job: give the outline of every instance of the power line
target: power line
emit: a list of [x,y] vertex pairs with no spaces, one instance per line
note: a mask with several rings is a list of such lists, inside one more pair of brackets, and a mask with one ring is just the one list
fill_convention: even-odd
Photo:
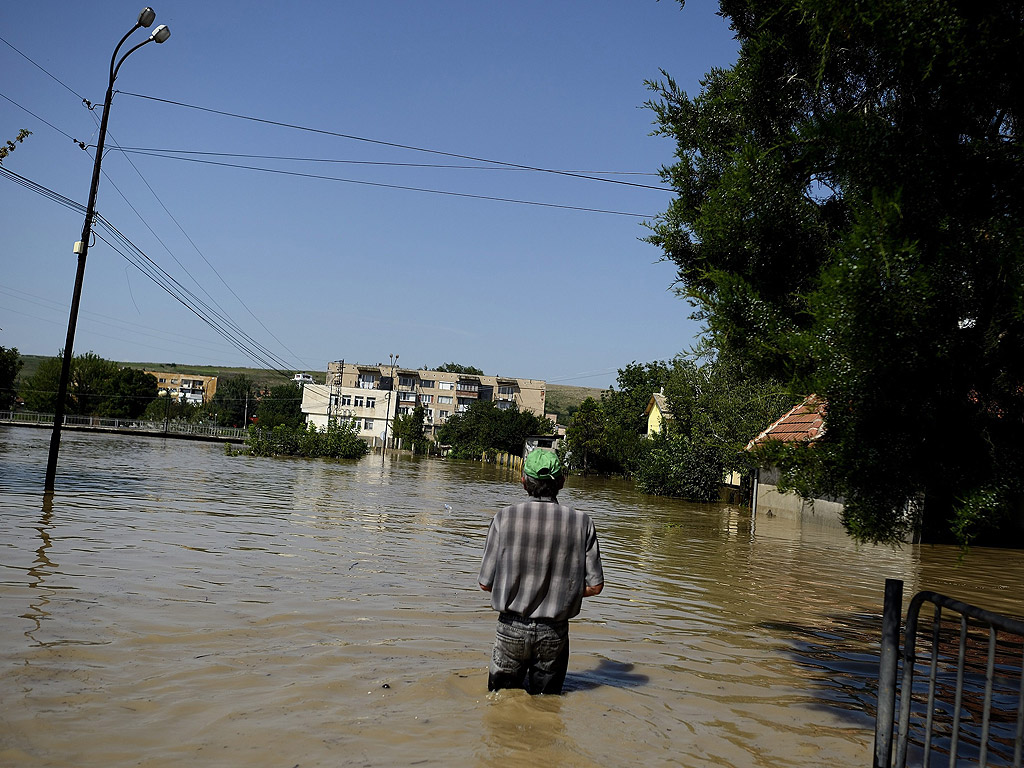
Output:
[[[126,153],[131,152],[144,153],[144,152],[173,154],[291,161],[391,167],[404,167],[438,169],[488,170],[508,171],[527,171],[532,169],[499,165],[475,165],[432,163],[420,163],[359,160],[293,156],[219,152],[146,147],[128,147],[118,146],[119,150]],[[602,175],[659,176],[653,172],[629,171],[573,170],[557,172]]]
[[400,185],[293,171],[241,164],[172,155],[166,155],[156,152],[141,152],[139,154],[195,163],[236,168],[274,174],[316,179],[383,188],[421,192],[449,196],[552,208],[650,219],[652,215],[646,214],[535,201],[450,191],[404,185]]
[[25,54],[0,35],[0,42],[2,42],[28,61],[34,66],[78,98],[88,104],[88,100],[83,97],[62,81]]
[[[287,370],[296,370],[296,366],[290,366],[264,347],[243,331],[231,319],[217,313],[163,269],[102,216],[96,213],[96,222],[113,236],[120,246],[101,235],[97,235],[128,261],[237,349],[254,361],[288,378]],[[85,206],[1,166],[0,175],[76,212],[84,213]]]
[[550,169],[450,152],[358,136],[246,115],[125,91],[116,91],[130,96],[239,119],[298,130],[384,146],[432,154],[538,172],[567,176],[601,182],[650,189],[674,194],[675,190],[665,187],[641,184],[615,179],[608,179],[575,172]]
[[[144,176],[127,154],[126,158],[168,216],[222,283],[249,314],[276,342],[297,360],[298,356],[283,343],[252,311],[207,258],[177,220],[171,213]],[[227,318],[226,312],[220,305],[189,271],[153,230],[134,206],[115,184],[111,183],[128,205],[184,272],[221,312],[223,317]],[[110,139],[115,147],[121,149],[111,135]]]

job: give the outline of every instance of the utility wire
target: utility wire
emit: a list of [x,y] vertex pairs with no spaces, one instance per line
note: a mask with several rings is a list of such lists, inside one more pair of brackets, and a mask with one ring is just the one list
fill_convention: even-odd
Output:
[[[297,369],[278,358],[239,328],[230,319],[222,317],[157,264],[101,215],[97,213],[95,217],[96,224],[111,234],[116,243],[99,234],[97,235],[128,261],[237,349],[262,365],[288,378],[286,371]],[[79,203],[7,169],[0,165],[0,176],[15,182],[69,209],[84,214],[87,208]]]
[[[521,171],[530,169],[499,165],[424,163],[358,160],[309,157],[219,152],[146,147],[127,147],[119,146],[118,149],[123,152],[143,152],[255,159],[278,160],[356,165],[442,169]],[[659,174],[652,172],[630,171],[602,171],[598,170],[580,171],[561,171],[562,172],[607,175],[658,176]]]
[[367,181],[325,175],[283,170],[250,165],[163,154],[156,152],[137,152],[140,154],[195,163],[250,170],[274,174],[316,179],[383,188],[430,193],[440,195],[493,201],[552,208],[649,219],[653,217],[649,214],[637,213],[570,205],[532,201],[427,188]]
[[[290,349],[264,324],[226,281],[220,273],[207,258],[169,210],[145,177],[126,153],[125,158],[133,168],[139,176],[168,216],[175,224],[191,245],[222,283],[249,314],[277,343],[295,359],[300,358]],[[223,317],[227,318],[227,313],[195,278],[153,230],[124,194],[110,181],[124,200],[184,272],[221,312]],[[108,136],[116,149],[120,149],[119,145],[108,132]]]
[[69,134],[54,125],[48,121],[12,99],[5,94],[0,93],[0,96],[51,128],[72,141],[84,149],[86,145]]
[[384,146],[432,154],[538,172],[567,176],[589,180],[666,192],[674,194],[675,190],[665,187],[642,184],[614,179],[608,179],[575,172],[550,169],[450,152],[363,137],[246,115],[125,91],[116,91],[129,96],[173,105],[239,119],[298,130]]
[[87,103],[89,102],[69,86],[40,65],[0,35],[0,42],[2,42],[28,61],[34,66],[78,98]]

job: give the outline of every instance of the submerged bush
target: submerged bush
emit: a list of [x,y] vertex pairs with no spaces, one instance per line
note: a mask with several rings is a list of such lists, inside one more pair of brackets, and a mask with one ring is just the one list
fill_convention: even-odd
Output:
[[251,454],[255,456],[269,456],[284,455],[314,458],[359,458],[369,453],[369,446],[358,435],[358,428],[354,422],[348,421],[339,422],[332,419],[325,429],[319,429],[312,423],[296,427],[278,425],[271,429],[264,428],[254,425],[249,427],[248,444]]

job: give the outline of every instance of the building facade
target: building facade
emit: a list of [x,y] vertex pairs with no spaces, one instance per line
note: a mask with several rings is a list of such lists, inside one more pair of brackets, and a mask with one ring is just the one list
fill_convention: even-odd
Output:
[[353,391],[362,390],[362,397],[374,396],[378,409],[383,398],[389,411],[386,419],[412,412],[418,403],[423,406],[425,434],[434,437],[437,429],[454,414],[465,412],[474,401],[485,400],[493,401],[498,408],[506,409],[514,406],[541,417],[545,415],[546,381],[497,376],[461,374],[408,368],[386,364],[365,365],[335,362],[329,364],[327,372],[327,387],[338,400],[341,408],[342,393],[347,393],[354,398]]
[[325,428],[331,418],[337,421],[354,421],[359,428],[358,435],[372,446],[381,445],[386,431],[390,436],[397,402],[396,392],[370,391],[364,388],[335,386],[331,389],[325,385],[306,383],[303,387],[301,408],[306,420],[321,429]]
[[158,390],[166,391],[169,396],[184,403],[195,404],[209,403],[215,395],[217,384],[217,377],[206,376],[194,374],[160,371],[143,371],[157,378]]

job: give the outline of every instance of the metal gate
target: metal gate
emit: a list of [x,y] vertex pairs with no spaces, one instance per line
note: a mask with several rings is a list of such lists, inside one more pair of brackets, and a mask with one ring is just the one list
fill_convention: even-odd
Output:
[[[903,649],[900,654],[900,627],[903,581],[886,579],[873,768],[904,768],[908,766],[973,766],[1004,765],[1021,766],[1024,729],[1024,623],[930,591],[917,592],[907,610]],[[899,712],[896,720],[897,680],[899,675]],[[921,610],[926,603],[934,608],[930,613]]]

